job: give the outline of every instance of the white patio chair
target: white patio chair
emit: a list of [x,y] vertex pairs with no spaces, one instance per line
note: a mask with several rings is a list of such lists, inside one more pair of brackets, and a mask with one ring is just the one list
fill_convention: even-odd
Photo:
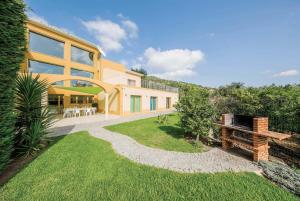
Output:
[[80,111],[80,109],[79,108],[75,108],[74,110],[74,114],[76,118],[77,116],[80,117],[81,116]]
[[87,115],[85,116],[92,115],[92,108],[86,108],[85,111],[85,115]]
[[97,108],[96,107],[92,107],[91,110],[93,115],[95,115],[97,110]]
[[68,108],[64,109],[64,111],[63,118],[68,117],[72,117],[72,113],[73,113],[71,109]]

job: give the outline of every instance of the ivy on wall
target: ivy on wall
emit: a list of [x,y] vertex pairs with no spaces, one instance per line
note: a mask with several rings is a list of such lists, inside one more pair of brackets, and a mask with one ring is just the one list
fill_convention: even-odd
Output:
[[19,72],[20,65],[24,58],[26,40],[25,37],[25,22],[26,18],[25,11],[25,3],[21,0],[1,0],[0,3],[0,173],[5,168],[10,159],[11,154],[13,150],[13,141],[15,120],[14,109],[14,93],[15,81],[18,70]]

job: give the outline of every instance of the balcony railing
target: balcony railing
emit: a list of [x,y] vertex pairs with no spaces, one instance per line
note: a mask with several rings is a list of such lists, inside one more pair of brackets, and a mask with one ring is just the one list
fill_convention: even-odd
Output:
[[141,85],[144,88],[146,88],[160,90],[170,92],[178,93],[178,88],[169,86],[162,84],[152,81],[146,80],[142,80]]

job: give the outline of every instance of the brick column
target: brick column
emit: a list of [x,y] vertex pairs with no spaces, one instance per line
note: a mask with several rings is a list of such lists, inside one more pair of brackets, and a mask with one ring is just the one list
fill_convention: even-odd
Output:
[[[268,144],[268,139],[265,137],[253,134],[253,141],[254,151],[253,160],[256,161],[264,160],[268,160],[269,153],[268,152],[269,147]],[[260,133],[263,132],[267,132],[268,130],[268,118],[266,117],[259,117],[253,119],[253,131],[256,132]]]
[[[222,127],[222,147],[225,151],[226,150],[233,147],[232,143],[227,141],[225,140],[230,137],[231,133],[232,132],[228,129],[224,127]],[[222,125],[228,125],[232,124],[232,119],[233,115],[231,114],[222,114]]]

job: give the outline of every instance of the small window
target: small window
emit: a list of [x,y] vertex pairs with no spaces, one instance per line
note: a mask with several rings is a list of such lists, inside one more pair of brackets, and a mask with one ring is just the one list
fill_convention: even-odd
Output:
[[128,86],[136,86],[136,80],[128,79],[128,80],[127,83],[128,81]]
[[41,53],[57,57],[62,58],[64,58],[64,42],[61,42],[51,38],[32,32],[30,32],[29,35],[29,46],[30,50]]
[[63,66],[53,65],[55,64],[50,64],[42,62],[31,60],[29,60],[28,65],[28,71],[34,73],[51,74],[64,74],[64,68]]
[[171,105],[171,97],[166,97],[166,109],[170,109]]
[[74,46],[71,46],[71,60],[76,62],[89,65],[93,65],[93,61],[94,53],[90,52]]

